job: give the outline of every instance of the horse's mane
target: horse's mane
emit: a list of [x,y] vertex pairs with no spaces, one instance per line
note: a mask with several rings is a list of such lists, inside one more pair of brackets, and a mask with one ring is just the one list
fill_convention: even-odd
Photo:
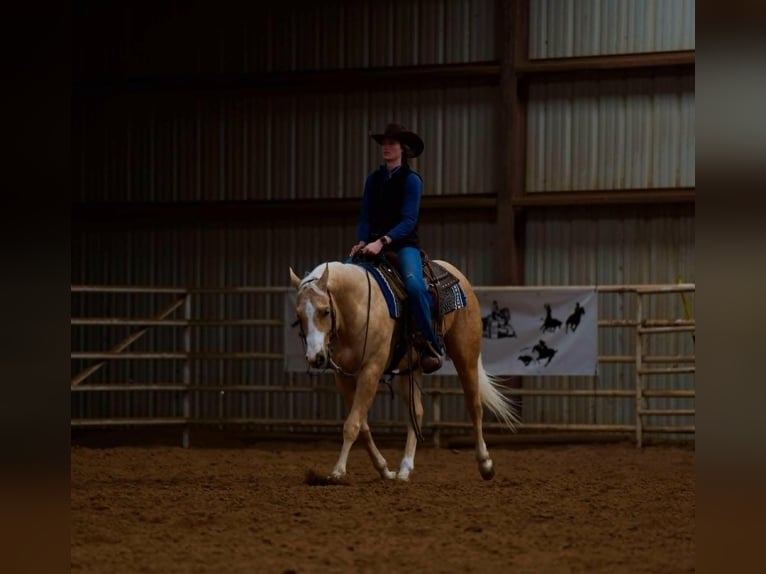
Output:
[[354,265],[348,265],[341,261],[326,261],[319,264],[311,271],[302,278],[298,288],[299,291],[308,285],[309,285],[318,280],[322,275],[326,267],[328,264],[332,272],[333,269],[346,268],[358,268]]
[[308,285],[318,280],[321,276],[324,271],[326,265],[328,265],[333,262],[322,262],[316,266],[313,270],[306,274],[301,280],[297,288],[299,291]]

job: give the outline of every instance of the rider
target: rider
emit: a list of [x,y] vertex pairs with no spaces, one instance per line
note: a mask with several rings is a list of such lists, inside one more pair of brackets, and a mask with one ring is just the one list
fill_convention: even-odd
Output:
[[408,159],[418,157],[424,149],[424,143],[416,133],[407,130],[401,125],[391,122],[384,132],[370,136],[382,147],[382,156],[385,163],[367,175],[365,183],[357,234],[358,242],[352,247],[349,256],[353,257],[357,254],[376,255],[383,250],[397,251],[400,274],[404,280],[408,298],[413,307],[415,318],[425,339],[421,357],[421,367],[424,373],[434,372],[442,366],[442,348],[433,330],[430,302],[431,298],[423,276],[418,229],[419,210],[423,187],[422,177],[408,166]]

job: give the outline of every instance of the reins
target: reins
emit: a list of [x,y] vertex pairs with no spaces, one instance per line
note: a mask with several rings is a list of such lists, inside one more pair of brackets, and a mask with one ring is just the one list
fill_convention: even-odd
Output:
[[362,355],[359,366],[355,372],[351,373],[344,370],[336,363],[332,357],[332,341],[336,338],[337,334],[335,323],[335,315],[333,298],[328,287],[327,291],[330,303],[332,325],[331,329],[330,344],[328,347],[328,361],[335,371],[350,377],[356,377],[364,366],[368,339],[369,327],[369,321],[371,310],[371,284],[369,272],[365,271],[368,289],[367,305],[367,309],[365,327],[365,334]]

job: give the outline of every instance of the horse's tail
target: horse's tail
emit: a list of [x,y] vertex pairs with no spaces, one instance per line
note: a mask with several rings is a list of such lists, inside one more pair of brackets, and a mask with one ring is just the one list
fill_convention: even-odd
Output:
[[487,373],[484,368],[481,355],[479,355],[478,362],[478,372],[479,392],[482,401],[496,417],[513,431],[516,431],[515,426],[521,422],[513,405],[507,397],[500,392],[500,378]]

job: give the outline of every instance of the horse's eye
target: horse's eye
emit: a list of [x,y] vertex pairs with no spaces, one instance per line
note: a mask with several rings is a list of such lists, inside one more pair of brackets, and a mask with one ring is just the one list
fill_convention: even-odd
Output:
[[321,312],[322,316],[325,317],[329,316],[330,314],[330,310],[328,309],[323,309]]

